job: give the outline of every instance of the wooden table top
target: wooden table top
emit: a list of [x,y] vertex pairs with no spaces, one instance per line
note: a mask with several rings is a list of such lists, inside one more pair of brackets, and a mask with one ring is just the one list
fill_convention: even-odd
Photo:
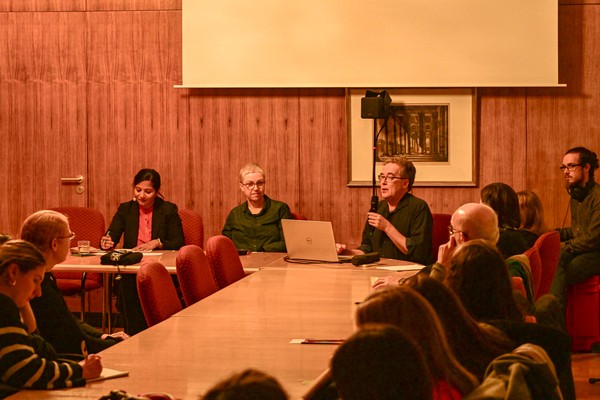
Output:
[[[179,399],[197,399],[206,390],[220,380],[249,367],[257,368],[275,376],[282,384],[293,399],[301,398],[312,382],[327,367],[336,345],[290,344],[291,339],[315,338],[320,339],[343,339],[352,333],[354,328],[353,316],[356,305],[370,292],[372,279],[390,272],[372,267],[355,267],[350,264],[333,265],[287,265],[277,253],[254,254],[245,259],[244,264],[262,268],[256,272],[180,312],[163,322],[102,352],[103,366],[130,372],[128,377],[91,383],[82,388],[47,391],[20,391],[10,399],[96,399],[114,389],[122,389],[133,395],[151,392],[167,392]],[[415,272],[398,273],[410,276]]]

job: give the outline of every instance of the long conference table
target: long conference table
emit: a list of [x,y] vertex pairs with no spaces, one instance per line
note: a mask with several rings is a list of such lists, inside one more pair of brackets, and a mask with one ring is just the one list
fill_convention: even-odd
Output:
[[[285,262],[282,253],[255,253],[241,257],[247,276],[158,324],[100,353],[104,367],[129,372],[129,376],[89,383],[85,387],[60,390],[36,391],[24,390],[8,399],[97,399],[113,390],[123,390],[132,395],[155,392],[166,392],[178,399],[196,400],[211,386],[234,373],[247,368],[255,368],[271,374],[280,381],[292,399],[300,399],[317,377],[328,367],[330,358],[338,345],[289,343],[294,339],[344,339],[353,332],[355,305],[363,300],[371,290],[372,281],[377,277],[389,275],[390,271],[377,268],[383,266],[400,268],[409,264],[396,260],[383,260],[376,265],[355,267],[351,264],[298,264]],[[99,257],[71,257],[61,265],[55,266],[55,270],[86,271],[116,273],[116,267],[99,265]],[[166,252],[161,255],[144,257],[143,261],[161,261],[173,274],[175,267],[176,252]],[[135,273],[139,266],[120,267],[122,273]],[[415,271],[394,272],[398,276],[411,276]]]

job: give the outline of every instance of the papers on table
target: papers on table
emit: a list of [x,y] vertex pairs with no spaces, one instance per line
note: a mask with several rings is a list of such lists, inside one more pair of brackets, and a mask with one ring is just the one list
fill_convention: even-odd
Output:
[[115,378],[124,377],[129,375],[129,371],[120,371],[104,367],[100,376],[96,378],[91,379],[87,379],[86,382],[92,382]]
[[386,270],[391,271],[416,271],[422,269],[424,266],[420,264],[411,264],[407,265],[395,265],[397,266],[389,265],[377,266],[376,269]]

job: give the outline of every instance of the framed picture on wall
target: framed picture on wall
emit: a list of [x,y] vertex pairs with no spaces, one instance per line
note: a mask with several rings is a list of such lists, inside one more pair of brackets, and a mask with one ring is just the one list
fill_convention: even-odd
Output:
[[392,89],[387,91],[391,98],[389,119],[361,119],[361,98],[365,96],[366,89],[348,89],[346,94],[348,118],[349,164],[349,186],[372,186],[373,136],[377,133],[376,154],[376,175],[381,170],[385,162],[396,157],[404,157],[414,162],[417,172],[414,186],[475,186],[477,174],[476,96],[475,89],[417,89]]

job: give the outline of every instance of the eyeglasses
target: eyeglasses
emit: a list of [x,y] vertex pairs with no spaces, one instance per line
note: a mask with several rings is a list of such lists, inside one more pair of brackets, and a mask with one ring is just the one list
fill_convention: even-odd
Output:
[[409,179],[407,178],[406,178],[398,176],[394,176],[390,174],[388,175],[379,174],[378,177],[379,181],[383,183],[384,182],[388,181],[393,182],[396,180],[403,179]]
[[264,187],[265,183],[265,181],[258,181],[256,182],[251,182],[243,183],[241,184],[249,190],[251,190],[255,188],[255,187],[260,188]]
[[453,225],[449,225],[448,227],[449,235],[451,236],[455,234],[456,233],[463,233],[463,231],[457,230],[456,230],[451,226]]
[[563,173],[565,170],[565,169],[569,171],[573,171],[578,167],[582,166],[582,164],[569,164],[565,165],[561,165],[559,168]]
[[74,232],[70,232],[70,236],[62,236],[55,238],[58,239],[66,239],[73,240],[75,238],[76,234]]

